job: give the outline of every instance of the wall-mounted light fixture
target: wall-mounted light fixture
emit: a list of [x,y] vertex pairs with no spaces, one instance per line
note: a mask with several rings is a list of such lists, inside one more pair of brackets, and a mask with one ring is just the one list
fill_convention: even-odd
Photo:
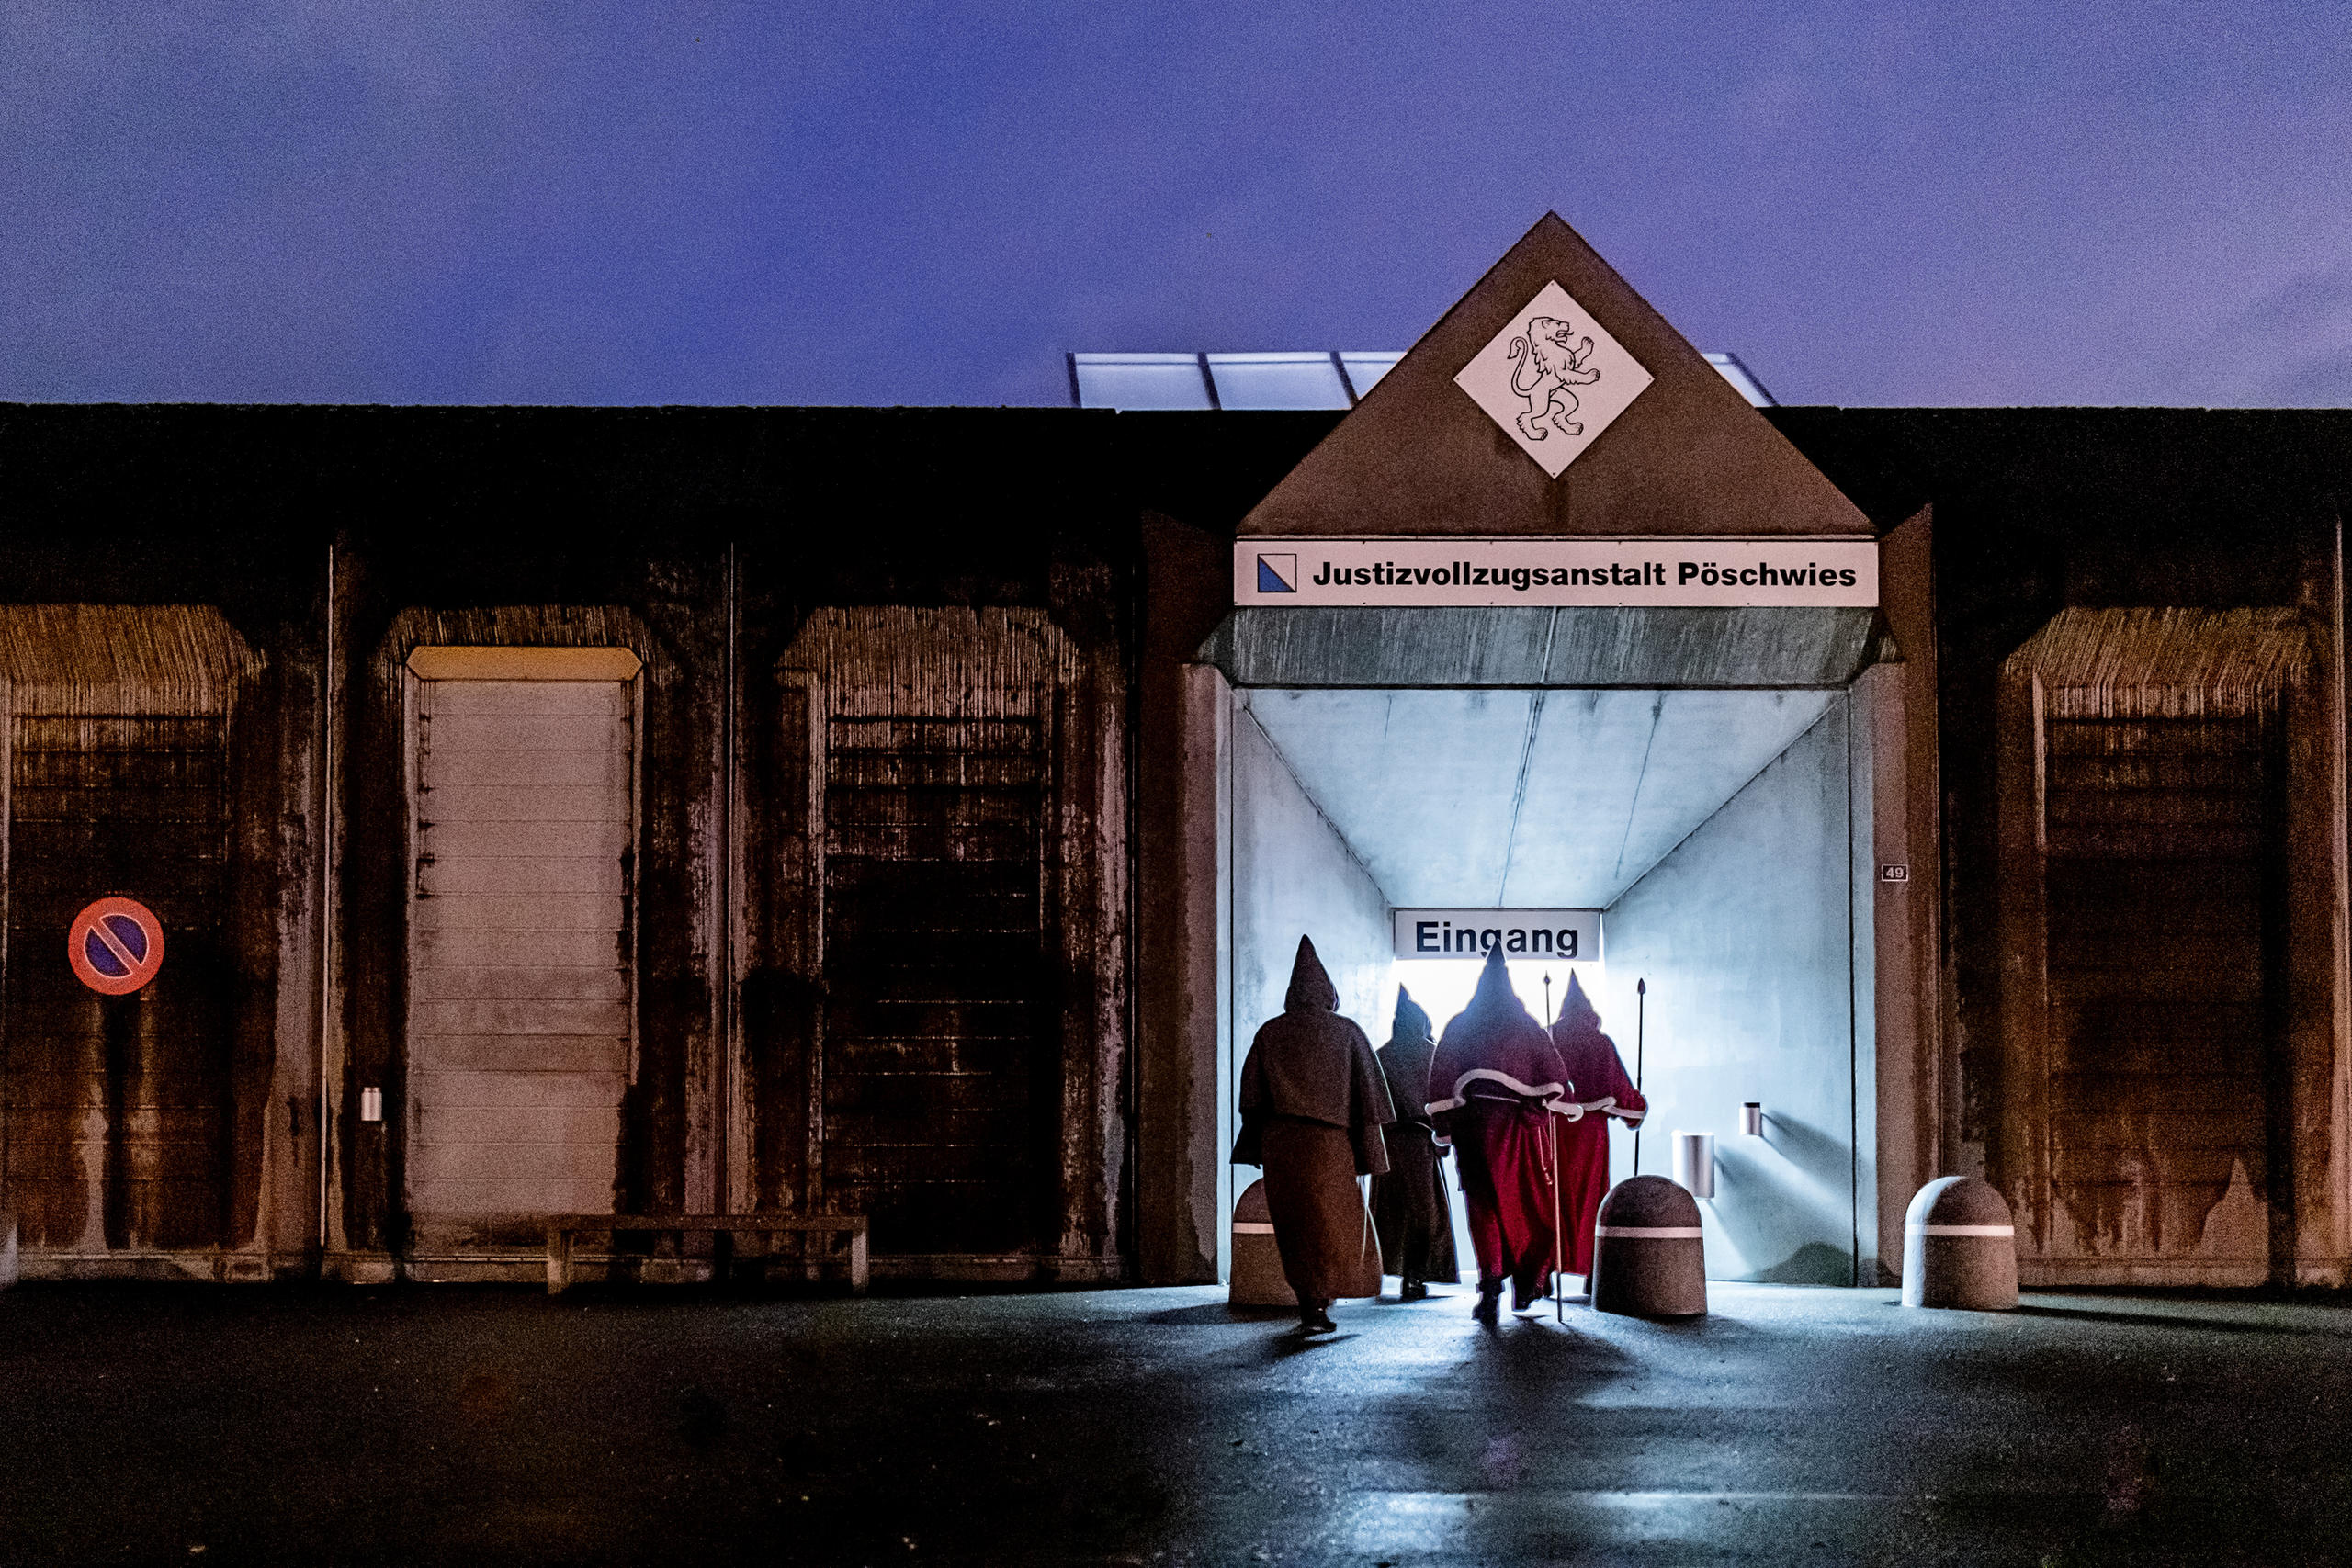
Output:
[[1703,1200],[1712,1199],[1715,1190],[1715,1160],[1714,1134],[1677,1131],[1674,1134],[1674,1179],[1695,1198]]
[[359,1118],[362,1122],[380,1122],[383,1119],[382,1090],[377,1087],[364,1087],[360,1092]]
[[1760,1137],[1763,1134],[1763,1110],[1760,1102],[1750,1101],[1743,1103],[1741,1119],[1742,1132],[1745,1136]]

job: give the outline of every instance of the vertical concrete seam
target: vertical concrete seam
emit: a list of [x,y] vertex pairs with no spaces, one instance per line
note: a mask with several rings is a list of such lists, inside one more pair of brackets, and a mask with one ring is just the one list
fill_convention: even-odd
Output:
[[1522,815],[1532,756],[1547,693],[1539,689],[1530,694],[1530,706],[1514,786],[1496,900],[1497,908],[1508,907],[1507,891],[1517,832]]
[[755,1205],[745,1201],[735,1172],[741,1087],[738,1031],[737,927],[741,892],[737,865],[738,705],[739,702],[737,544],[731,536],[728,541],[724,589],[726,602],[719,746],[719,949],[717,977],[720,1008],[719,1049],[722,1054],[719,1105],[716,1118],[715,1207],[721,1213],[749,1212]]
[[1230,1250],[1227,1225],[1239,1180],[1225,1134],[1229,1121],[1238,1122],[1238,899],[1232,894],[1238,879],[1238,836],[1233,811],[1234,774],[1238,747],[1233,744],[1232,720],[1237,713],[1246,712],[1247,694],[1227,686],[1224,699],[1227,729],[1216,763],[1219,787],[1218,829],[1224,862],[1224,886],[1220,891],[1225,961],[1223,964],[1224,1000],[1216,1030],[1223,1066],[1219,1087],[1217,1156],[1221,1177],[1215,1247],[1221,1283],[1230,1272]]
[[[1497,907],[1507,906],[1507,891],[1518,827],[1521,818],[1532,753],[1547,694],[1540,687],[1531,694],[1529,715],[1514,790],[1497,895]],[[1549,662],[1562,612],[1555,608],[1547,616],[1543,648],[1536,667],[1539,681],[1548,678]]]
[[336,561],[334,542],[330,538],[326,548],[318,738],[320,795],[316,852],[319,861],[320,897],[318,906],[320,969],[317,1061],[318,1229],[319,1273],[324,1277],[329,1246],[332,1145],[329,1070],[332,1037],[334,829],[334,740],[335,655],[334,624]]
[[1849,998],[1849,1176],[1850,1280],[1855,1288],[1861,1284],[1860,1265],[1859,1018],[1860,998],[1856,958],[1859,927],[1855,854],[1856,846],[1855,735],[1853,691],[1850,687],[1844,694],[1846,769],[1845,773],[1847,846],[1848,931],[1846,947]]
[[2336,763],[2327,814],[2335,820],[2327,849],[2335,862],[2335,906],[2331,913],[2334,976],[2338,989],[2327,1025],[2335,1047],[2335,1122],[2327,1157],[2335,1168],[2328,1201],[2335,1212],[2334,1262],[2342,1270],[2352,1249],[2352,1075],[2345,1028],[2345,942],[2352,926],[2352,879],[2347,879],[2347,847],[2345,838],[2347,794],[2345,790],[2345,552],[2344,510],[2338,510],[2328,572],[2329,673],[2334,679],[2334,735],[2327,739]]
[[[10,843],[13,834],[14,692],[13,682],[0,674],[0,999],[7,997],[12,887]],[[13,1213],[14,1198],[6,1176],[9,1166],[12,1122],[5,1095],[0,1097],[0,1224]],[[5,1011],[5,1000],[0,1000],[0,1079],[5,1079],[12,1039]],[[9,1235],[0,1234],[0,1249],[11,1245]]]
[[[1653,704],[1652,721],[1634,791],[1629,801],[1627,819],[1618,855],[1611,873],[1612,879],[1622,876],[1623,865],[1630,842],[1631,832],[1643,787],[1645,783],[1649,761],[1654,747],[1656,735],[1660,726],[1664,703],[1668,694],[1662,690],[1657,695]],[[1757,776],[1761,776],[1762,769]]]

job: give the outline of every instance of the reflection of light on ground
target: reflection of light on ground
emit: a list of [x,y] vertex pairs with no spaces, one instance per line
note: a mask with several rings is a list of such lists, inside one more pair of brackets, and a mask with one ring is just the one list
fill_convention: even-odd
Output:
[[[1400,962],[1395,967],[1395,977],[1430,1015],[1433,1032],[1442,1034],[1446,1024],[1469,1002],[1483,965],[1479,960],[1434,959]],[[1605,1005],[1601,963],[1566,963],[1555,960],[1505,960],[1513,987],[1529,1011],[1548,1023],[1564,998],[1570,971],[1577,972],[1597,1005]],[[1367,1020],[1367,1032],[1376,1043],[1387,1037],[1388,1018],[1383,1017],[1374,1029]],[[1544,976],[1551,976],[1549,1013],[1545,1010]]]
[[1343,1499],[1335,1536],[1362,1556],[1389,1558],[1436,1552],[1493,1562],[1520,1558],[1531,1541],[1567,1537],[1605,1549],[1703,1540],[1779,1541],[1802,1530],[1836,1537],[1841,1547],[1866,1541],[1890,1526],[1908,1500],[1896,1495],[1845,1492],[1619,1491],[1522,1488],[1468,1493],[1360,1491]]

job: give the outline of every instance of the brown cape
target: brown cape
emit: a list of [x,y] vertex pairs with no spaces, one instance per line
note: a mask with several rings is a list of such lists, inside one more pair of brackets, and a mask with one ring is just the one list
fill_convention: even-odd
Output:
[[1428,1016],[1400,986],[1390,1041],[1376,1054],[1399,1118],[1384,1131],[1392,1169],[1372,1179],[1372,1210],[1386,1272],[1417,1281],[1457,1281],[1459,1271],[1442,1161],[1445,1149],[1437,1144],[1424,1102],[1434,1048]]
[[1263,1128],[1271,1118],[1300,1120],[1340,1128],[1349,1135],[1356,1174],[1386,1172],[1389,1163],[1380,1129],[1396,1119],[1384,1077],[1366,1037],[1357,1025],[1335,1012],[1339,997],[1309,940],[1302,935],[1283,1013],[1265,1023],[1256,1034],[1241,1071],[1238,1100],[1242,1126],[1231,1157],[1236,1164],[1263,1165]]

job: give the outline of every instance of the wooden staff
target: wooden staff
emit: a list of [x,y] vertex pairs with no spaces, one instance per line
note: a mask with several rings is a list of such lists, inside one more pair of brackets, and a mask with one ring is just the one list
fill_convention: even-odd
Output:
[[[1563,1216],[1562,1208],[1562,1177],[1557,1142],[1558,1112],[1552,1112],[1547,1117],[1551,1134],[1552,1169],[1555,1201],[1555,1230],[1552,1291],[1555,1303],[1555,1321],[1564,1325],[1564,1289],[1560,1269]],[[1544,974],[1545,1022],[1547,1030],[1552,1022],[1550,995],[1552,978],[1547,971]],[[1564,1088],[1564,1092],[1573,1092],[1573,1085]]]
[[1564,1234],[1562,1189],[1563,1184],[1557,1137],[1560,1114],[1555,1111],[1549,1115],[1552,1149],[1552,1175],[1555,1202],[1554,1267],[1551,1285],[1555,1305],[1555,1322],[1563,1325],[1565,1321],[1564,1285],[1561,1268]]
[[[1637,979],[1637,1041],[1636,1091],[1642,1092],[1644,1060],[1646,983],[1645,978]],[[1636,1122],[1634,1129],[1634,1154],[1636,1175],[1639,1171],[1641,1123]]]

